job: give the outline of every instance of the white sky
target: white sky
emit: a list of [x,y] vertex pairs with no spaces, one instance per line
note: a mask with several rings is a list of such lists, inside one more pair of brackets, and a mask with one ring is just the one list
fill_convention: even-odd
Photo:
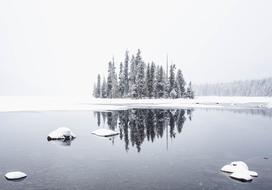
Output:
[[107,62],[114,56],[116,61],[123,61],[124,54],[127,49],[131,52],[136,52],[137,48],[141,49],[145,61],[154,61],[160,64],[165,64],[166,56],[182,69],[186,80],[190,80],[194,83],[222,82],[235,80],[254,79],[272,76],[272,1],[256,0],[222,0],[206,1],[200,0],[174,1],[168,0],[164,1],[154,0],[99,0],[95,1],[87,0],[62,1],[58,0],[0,0],[0,95],[90,95],[92,84],[98,72],[106,72]]

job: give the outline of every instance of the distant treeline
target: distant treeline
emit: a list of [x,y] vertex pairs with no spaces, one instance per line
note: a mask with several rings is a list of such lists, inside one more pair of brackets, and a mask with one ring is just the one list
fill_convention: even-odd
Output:
[[265,78],[267,79],[255,80],[238,81],[227,83],[210,84],[200,85],[195,85],[193,88],[197,96],[214,96],[212,95],[218,96],[272,96],[272,78]]
[[116,66],[114,59],[108,63],[108,72],[107,76],[102,79],[100,74],[98,75],[97,80],[94,86],[93,91],[93,96],[97,98],[139,98],[137,99],[146,98],[194,98],[191,81],[186,87],[186,83],[183,77],[182,71],[179,69],[176,71],[176,66],[173,64],[171,64],[168,71],[168,63],[165,70],[163,66],[157,65],[153,62],[149,63],[144,62],[141,56],[141,52],[142,51],[138,50],[136,56],[133,55],[129,56],[128,51],[126,51],[124,61],[119,64],[119,73],[117,77]]

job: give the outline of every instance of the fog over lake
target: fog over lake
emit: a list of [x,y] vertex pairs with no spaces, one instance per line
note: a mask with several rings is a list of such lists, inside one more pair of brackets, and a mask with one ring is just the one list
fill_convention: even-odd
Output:
[[116,63],[123,62],[126,49],[132,54],[136,53],[138,48],[143,52],[144,61],[149,62],[153,61],[160,65],[165,65],[167,53],[169,58],[169,64],[176,64],[183,72],[186,80],[198,84],[220,82],[229,82],[237,80],[259,79],[272,76],[272,56],[271,52],[272,14],[271,10],[272,2],[267,0],[241,0],[237,1],[225,0],[221,1],[213,0],[204,1],[200,0],[186,1],[174,0],[170,1],[156,0],[139,0],[135,1],[117,0],[113,1],[103,0],[98,1],[82,0],[77,1],[65,0],[34,0],[1,0],[0,7],[0,95],[85,95],[89,94],[98,73],[107,73],[106,65],[114,56]]

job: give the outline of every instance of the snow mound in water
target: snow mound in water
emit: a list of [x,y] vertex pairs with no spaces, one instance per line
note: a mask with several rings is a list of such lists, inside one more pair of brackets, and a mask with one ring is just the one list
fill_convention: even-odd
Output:
[[5,174],[6,179],[11,180],[16,180],[21,179],[26,177],[28,176],[24,173],[19,171],[15,171],[13,172],[9,172]]
[[232,178],[242,181],[251,181],[252,179],[252,177],[256,177],[258,176],[257,172],[251,171],[249,169],[246,163],[241,161],[234,161],[229,164],[222,167],[221,170],[221,171],[229,173],[233,173],[229,176]]
[[49,133],[48,138],[47,136],[48,140],[55,140],[68,139],[72,139],[76,138],[76,136],[69,128],[63,127],[61,127]]
[[99,136],[106,137],[118,135],[119,133],[112,130],[101,128],[103,129],[98,129],[92,132],[92,134]]
[[241,161],[235,161],[233,162],[229,163],[231,164],[225,165],[225,166],[221,168],[221,171],[229,173],[231,173],[242,170],[247,170],[249,169],[246,163],[245,163]]
[[249,175],[249,173],[245,170],[243,171],[239,171],[235,172],[230,175],[231,178],[236,179],[242,181],[252,181],[252,179],[253,179],[251,175]]

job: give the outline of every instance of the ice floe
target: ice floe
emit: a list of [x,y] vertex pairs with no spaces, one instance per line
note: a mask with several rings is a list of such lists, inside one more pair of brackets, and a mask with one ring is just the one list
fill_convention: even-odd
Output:
[[239,161],[234,161],[229,164],[222,167],[221,170],[222,172],[231,173],[230,177],[234,179],[236,179],[242,181],[250,181],[254,178],[251,177],[257,177],[258,175],[258,173],[254,171],[250,171],[249,168],[245,162]]
[[61,140],[65,139],[70,140],[76,138],[76,136],[69,128],[63,127],[61,127],[49,133],[48,137],[46,138],[49,140]]
[[15,171],[13,172],[9,172],[5,174],[5,178],[9,180],[17,180],[22,179],[27,177],[27,175],[23,172],[19,171]]
[[118,135],[119,133],[115,131],[103,128],[99,129],[98,129],[92,132],[91,133],[98,136],[104,137],[108,137]]

